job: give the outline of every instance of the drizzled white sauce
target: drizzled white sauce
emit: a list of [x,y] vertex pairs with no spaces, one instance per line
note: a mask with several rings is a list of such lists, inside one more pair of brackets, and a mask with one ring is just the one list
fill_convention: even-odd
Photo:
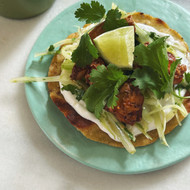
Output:
[[[96,118],[94,114],[90,112],[86,109],[86,105],[84,101],[80,100],[81,101],[76,100],[75,95],[74,95],[69,91],[61,90],[61,92],[67,102],[74,108],[76,112],[84,118],[93,122],[97,124],[101,130],[108,134],[113,140],[114,138],[112,134],[107,130],[106,129],[102,123],[101,123],[99,119]],[[114,139],[116,140],[118,141],[118,139]],[[60,86],[62,86],[61,83]]]
[[[85,105],[84,101],[80,100],[81,101],[76,100],[75,95],[68,91],[62,90],[61,89],[62,86],[60,82],[60,89],[62,94],[67,102],[74,108],[76,112],[84,118],[93,122],[97,124],[101,130],[105,132],[113,139],[117,141],[119,141],[119,140],[113,137],[113,136],[95,116],[95,115],[87,110]],[[137,24],[140,28],[145,30],[149,32],[154,32],[158,35],[162,37],[165,36],[169,36],[166,41],[170,45],[175,45],[175,44],[179,45],[181,44],[172,37],[172,36],[158,31],[154,28],[150,26],[138,23]],[[181,58],[182,58],[181,63],[186,65],[188,70],[190,70],[189,61],[187,58],[188,57],[189,59],[190,55],[186,55],[178,50],[176,50],[176,52],[180,59]],[[138,128],[134,127],[136,126],[130,127],[129,125],[129,127],[131,131],[135,136],[141,133]],[[149,130],[147,131],[150,131],[156,129],[154,122],[150,122],[148,126]],[[172,103],[166,98],[161,101],[162,105],[169,105]],[[169,117],[167,121],[168,121],[172,119],[174,115],[171,114],[170,119]],[[171,109],[166,109],[165,112],[166,113],[171,111]]]
[[175,44],[180,45],[180,43],[174,39],[171,35],[164,33],[160,32],[151,26],[145,25],[146,24],[137,23],[137,27],[138,26],[142,29],[148,32],[153,32],[160,36],[160,37],[169,36],[166,40],[167,44],[170,45],[174,45]]

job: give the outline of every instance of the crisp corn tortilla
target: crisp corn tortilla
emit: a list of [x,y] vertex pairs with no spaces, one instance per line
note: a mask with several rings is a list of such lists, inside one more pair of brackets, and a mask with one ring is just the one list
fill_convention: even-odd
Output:
[[[113,140],[94,123],[80,116],[65,100],[60,91],[60,87],[58,82],[48,83],[48,90],[49,88],[50,97],[52,100],[64,115],[76,129],[80,131],[85,137],[91,140],[102,143],[112,146],[117,147],[123,147],[122,144]],[[184,46],[189,52],[188,46],[184,40],[181,35],[174,30],[169,27],[165,22],[159,19],[143,13],[136,12],[132,16],[136,23],[141,23],[149,25],[161,32],[169,34],[173,36],[175,40],[179,41],[183,47]],[[142,134],[138,135],[133,143],[135,147],[145,146],[154,142],[159,138],[158,134],[156,129],[148,132],[152,139],[152,140],[148,139]],[[60,54],[58,54],[53,57],[51,64],[49,68],[48,76],[56,76],[61,74],[61,65],[64,59],[64,57]],[[170,133],[178,124],[178,123],[175,117],[168,122],[166,127],[165,134]],[[78,35],[77,33],[72,34],[67,37],[72,38]],[[181,121],[185,118],[179,113],[179,120]],[[99,28],[97,32],[101,31]]]

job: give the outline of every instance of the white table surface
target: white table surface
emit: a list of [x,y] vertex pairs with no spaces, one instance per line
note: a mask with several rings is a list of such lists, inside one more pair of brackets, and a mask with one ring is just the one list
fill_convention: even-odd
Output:
[[[158,190],[162,189],[167,190],[186,190],[190,189],[190,159],[188,158],[181,162],[175,165],[165,169],[145,174],[131,175],[118,175],[99,171],[83,165],[67,156],[52,144],[41,130],[34,119],[27,103],[23,84],[12,84],[8,81],[15,76],[23,76],[26,61],[30,51],[35,41],[41,32],[50,21],[63,10],[77,1],[75,0],[56,0],[52,7],[45,13],[35,18],[24,20],[13,20],[0,17],[0,82],[1,86],[0,91],[0,113],[1,117],[0,136],[0,189],[5,190],[21,190],[25,189],[30,190],[57,190],[61,189],[68,190],[104,190],[127,189],[134,190],[138,189],[145,190]],[[190,11],[190,0],[172,0],[185,8]]]

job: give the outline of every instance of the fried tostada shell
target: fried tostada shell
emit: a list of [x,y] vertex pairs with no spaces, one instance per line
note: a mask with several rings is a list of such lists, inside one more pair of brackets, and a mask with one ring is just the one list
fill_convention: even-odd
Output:
[[[113,140],[94,123],[80,116],[65,100],[60,91],[60,87],[58,82],[52,82],[48,83],[48,87],[50,95],[50,97],[55,104],[64,115],[76,129],[80,131],[85,137],[91,140],[106,144],[111,146],[118,147],[123,147],[122,144]],[[165,22],[158,18],[153,17],[143,13],[137,12],[132,15],[133,19],[136,23],[140,23],[148,25],[153,27],[159,31],[165,33],[169,34],[173,36],[175,40],[179,41],[183,47],[185,47],[188,52],[188,46],[181,35],[174,30],[169,27]],[[148,139],[142,134],[138,135],[133,143],[135,147],[145,146],[154,142],[159,138],[158,134],[156,129],[148,132],[148,133],[152,138],[152,140]],[[49,68],[48,76],[57,76],[61,74],[61,65],[64,59],[64,57],[60,54],[56,54],[53,58],[51,64]],[[177,120],[174,116],[174,118],[170,120],[167,124],[166,128],[165,133],[166,134],[170,133],[178,124]],[[69,34],[68,38],[72,38],[78,35],[74,33],[70,35]],[[185,118],[179,113],[179,120],[181,121]],[[100,33],[102,29],[97,27],[97,31],[95,30],[94,32]]]

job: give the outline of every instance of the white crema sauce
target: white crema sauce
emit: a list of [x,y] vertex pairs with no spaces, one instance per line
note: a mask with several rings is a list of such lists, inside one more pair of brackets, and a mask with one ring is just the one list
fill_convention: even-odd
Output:
[[[76,112],[84,118],[93,122],[97,124],[101,130],[108,134],[111,138],[117,141],[119,141],[119,140],[113,137],[113,136],[95,116],[93,113],[89,112],[86,108],[85,102],[81,100],[80,101],[76,100],[76,96],[71,93],[70,91],[62,90],[61,91],[62,85],[60,82],[60,90],[66,101],[74,108]],[[169,36],[166,40],[167,44],[170,45],[180,45],[180,43],[174,39],[171,35],[164,33],[160,32],[154,28],[145,24],[137,23],[138,26],[146,31],[150,32],[154,32],[161,37],[165,36]],[[179,58],[182,58],[181,63],[181,64],[186,64],[188,72],[190,70],[189,61],[190,56],[189,54],[187,55],[176,49],[175,50]],[[140,134],[142,134],[141,133],[137,127],[133,126],[131,127],[129,126],[131,132],[136,136]],[[148,131],[150,131],[156,129],[154,122],[152,122],[148,124]],[[172,102],[165,98],[161,100],[162,105],[170,105],[171,103]],[[169,109],[166,109],[165,111],[166,113],[172,110]],[[172,119],[174,115],[173,113],[173,116],[168,119],[168,121]]]

